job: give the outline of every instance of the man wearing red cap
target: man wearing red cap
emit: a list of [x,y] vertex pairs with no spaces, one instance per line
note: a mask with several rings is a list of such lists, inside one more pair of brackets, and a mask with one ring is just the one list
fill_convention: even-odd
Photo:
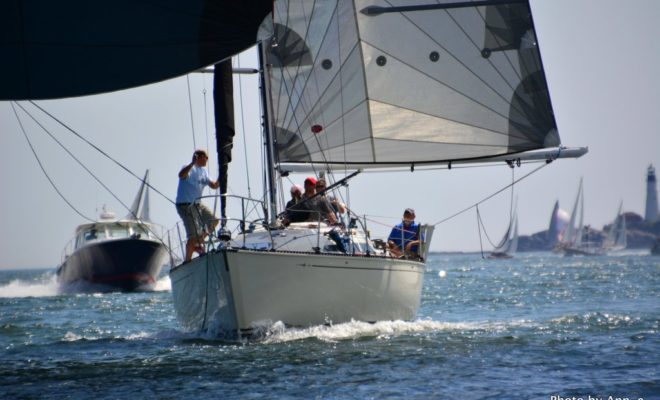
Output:
[[306,221],[311,222],[326,221],[331,224],[336,224],[336,218],[330,205],[327,200],[321,196],[316,196],[316,186],[317,180],[313,177],[307,177],[304,182],[304,193],[300,202],[291,208],[292,213],[288,213],[282,222],[286,225],[291,222],[302,222]]

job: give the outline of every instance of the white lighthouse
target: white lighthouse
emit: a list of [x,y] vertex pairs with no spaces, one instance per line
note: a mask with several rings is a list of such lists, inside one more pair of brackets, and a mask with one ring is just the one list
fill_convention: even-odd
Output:
[[647,188],[646,201],[645,218],[645,222],[650,223],[655,223],[658,219],[658,206],[657,191],[655,171],[653,165],[648,166],[647,179]]

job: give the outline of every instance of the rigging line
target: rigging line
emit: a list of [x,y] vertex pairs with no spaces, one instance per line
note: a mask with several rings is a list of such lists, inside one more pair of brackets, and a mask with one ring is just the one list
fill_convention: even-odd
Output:
[[[292,115],[293,121],[292,121],[296,126],[296,131],[300,133],[300,124],[299,124],[297,116],[294,108],[294,111]],[[281,85],[285,88],[288,101],[288,102],[292,104],[292,98],[288,85],[284,84],[285,85]],[[316,175],[318,175],[316,168],[313,164],[311,164],[313,173]],[[321,150],[321,155],[323,158],[323,162],[327,164],[327,161],[324,156],[324,155]],[[284,75],[284,71],[282,68],[281,74],[282,76]],[[283,81],[284,83],[284,78]]]
[[482,259],[485,259],[483,250],[483,246],[481,233],[480,218],[479,210],[477,205],[476,207],[475,205],[476,211],[477,223],[479,240],[480,244],[480,251]]
[[486,201],[502,192],[514,184],[519,182],[543,168],[549,164],[544,162],[543,164],[526,174],[509,184],[474,204],[469,206],[462,210],[433,224],[431,226],[436,226],[447,221],[452,219],[459,215],[460,215],[474,207],[476,207],[480,204]]
[[514,193],[515,173],[515,169],[512,165],[511,168],[511,188],[510,207],[510,214],[509,216],[511,221],[513,217],[513,205]]
[[[204,123],[206,139],[206,146],[207,152],[210,148],[210,145],[208,127],[208,121],[207,102],[207,98],[206,79],[203,73],[202,75],[203,91],[202,90],[203,95],[204,111]],[[211,161],[209,159],[209,170],[215,170]]]
[[[479,222],[480,222],[483,229],[483,231],[489,243],[493,248],[497,248],[499,246],[492,241],[487,232],[485,225],[481,216],[480,212],[477,213]],[[507,232],[508,234],[508,229]]]
[[[140,182],[142,182],[142,178],[133,172],[90,141],[85,138],[52,114],[30,99],[29,102],[30,103],[74,135],[101,154],[134,177]],[[146,183],[147,186],[172,204],[176,203],[154,187],[150,183]],[[18,102],[17,105],[23,109],[28,115],[30,115]],[[36,121],[31,115],[32,119]],[[37,122],[40,126],[42,125]]]
[[[246,169],[246,176],[248,193],[248,197],[251,197],[251,188],[248,157],[247,148],[247,139],[246,135],[245,122],[242,85],[243,76],[239,74],[238,78],[239,88],[239,101],[241,113],[241,123],[243,138],[243,142],[244,154]],[[237,64],[238,68],[241,68],[240,54],[236,56]]]
[[[310,80],[308,76],[315,75],[312,67],[306,78],[300,72],[302,66],[303,57],[299,56],[296,68],[297,69],[291,73],[294,77],[292,84],[294,88],[297,84],[298,80],[304,80],[301,88],[300,89],[300,94],[304,93]],[[307,42],[307,40],[314,16],[316,0],[312,6],[312,10],[309,19],[309,23],[305,29],[304,38],[302,37],[304,47]],[[322,47],[328,34],[331,24],[328,23],[322,36],[319,47]],[[284,116],[291,109],[295,115],[295,108],[289,103],[284,111]],[[331,17],[336,14],[338,3],[336,3],[333,8],[332,12],[327,14],[331,16]],[[313,59],[311,65],[314,66],[321,52],[319,50]],[[299,96],[301,106],[304,100],[303,96]],[[303,15],[303,20],[307,22],[307,16]],[[314,25],[318,25],[318,21],[317,23]]]
[[[358,48],[358,42],[356,42],[349,54],[343,62],[343,63],[338,66],[337,71],[331,78],[323,89],[322,93],[319,93],[317,89],[315,102],[306,107],[311,110],[316,109],[319,104],[324,100],[324,97],[329,90],[333,88],[333,84],[337,79],[343,69],[344,65],[351,60],[352,55]],[[298,107],[288,107],[293,105],[290,102],[285,110],[285,114],[291,109],[292,116],[295,112]],[[311,79],[306,79],[304,84],[300,90],[301,94],[307,90],[307,86]],[[302,122],[306,122],[310,115],[306,115]],[[288,80],[292,80],[290,75]],[[287,126],[291,125],[291,120]],[[304,104],[301,104],[301,107],[304,107]],[[303,102],[302,98],[299,103]],[[303,96],[299,96],[299,100],[300,98]],[[285,82],[284,79],[281,81]],[[314,62],[316,62],[316,58]]]
[[[33,116],[23,107],[19,103],[15,103],[39,126],[68,154],[87,172],[113,197],[126,209],[133,214],[130,208],[118,198],[118,196],[103,183],[91,170],[87,167],[68,149],[56,138]],[[137,216],[134,217],[137,219]]]
[[[341,125],[342,135],[343,150],[344,170],[344,176],[348,175],[347,157],[346,132],[345,121],[342,117]],[[341,31],[339,23],[339,17],[338,14],[336,19],[337,43],[337,48],[338,60],[341,60],[342,49],[341,36]],[[344,199],[341,192],[338,192],[344,203],[348,203],[349,188],[347,186],[345,190],[346,199]],[[343,74],[341,69],[339,72],[340,87],[343,87]],[[341,111],[343,115],[345,111],[344,108],[344,100],[342,95],[341,98]]]
[[[339,3],[336,3],[331,14],[329,13],[330,18],[323,35],[320,46],[321,48],[330,37],[329,33],[331,32],[332,22],[333,18],[338,23],[338,11]],[[339,77],[340,84],[339,95],[341,106],[342,116],[344,112],[343,95],[343,90],[342,69],[339,69],[337,76]],[[317,97],[319,88],[318,81],[318,76],[313,69],[305,83],[305,88],[313,76],[314,80],[315,86],[317,90]],[[316,139],[317,145],[322,153],[321,141],[320,137],[317,135],[313,135]],[[324,127],[327,126],[325,113],[321,113],[321,122]],[[314,59],[313,65],[317,65],[317,61],[321,55],[321,51],[318,51]],[[328,135],[324,135],[326,148],[329,148],[329,139]],[[337,59],[341,61],[341,50],[338,45],[337,55]],[[329,169],[329,175],[335,180],[334,172]],[[342,135],[343,133],[344,120],[342,117]],[[327,155],[322,154],[323,158],[327,161]],[[343,145],[344,153],[346,148]],[[310,19],[310,27],[311,25],[311,17]],[[339,44],[339,39],[337,43]]]
[[[95,175],[68,149],[56,138],[33,116],[20,104],[13,102],[17,105],[42,129],[68,154],[86,171],[113,197],[135,218],[133,219],[140,221],[139,225],[150,231],[167,249],[168,247],[163,240],[153,228],[148,224],[143,223],[138,217],[133,210],[120,200],[114,192],[113,192]],[[67,201],[68,204],[80,215],[91,222],[94,222],[94,220],[82,215]],[[54,189],[62,196],[57,188]],[[141,179],[139,180],[143,183],[146,183]],[[50,183],[55,187],[54,183]]]
[[57,187],[51,178],[46,171],[33,146],[25,130],[22,122],[18,115],[13,100],[10,104],[13,110],[22,132],[27,141],[30,148],[32,152],[42,171],[53,188],[57,193],[71,209],[84,219],[94,223],[94,220],[81,213],[62,193]]
[[[301,125],[307,121],[309,117],[309,113],[301,122],[297,121],[296,112],[297,106],[294,106],[292,101],[289,101],[285,110],[285,114],[291,109],[292,120],[291,122],[296,124],[298,132]],[[317,91],[317,101],[312,105],[307,107],[304,103],[305,97],[301,95],[298,96],[299,101],[297,103],[304,112],[307,109],[311,110],[315,108],[323,98]],[[300,94],[304,93],[310,80],[310,75],[316,77],[312,70],[305,80],[303,86],[298,90]],[[331,87],[333,82],[341,72],[343,64],[338,69],[338,71],[324,90],[324,94]],[[289,76],[289,81],[293,81],[291,86],[295,87],[298,80],[302,75],[297,73],[298,71],[296,71],[294,80]],[[331,24],[328,24],[326,29],[323,34],[323,38],[321,42],[323,43],[328,36]],[[313,60],[312,65],[316,65],[316,62],[320,56],[320,52],[318,52]],[[280,87],[280,92],[283,87],[287,89],[286,80],[282,79],[282,84]],[[318,137],[315,134],[313,137],[316,141],[319,148],[322,152]],[[302,57],[298,63],[298,70],[301,68]],[[335,15],[337,12],[336,5],[331,15]],[[320,154],[324,157],[324,162],[328,162],[325,154]],[[311,25],[307,27],[306,36],[309,31]],[[350,55],[343,61],[346,62],[350,59]],[[291,99],[289,91],[287,90],[288,97]],[[359,43],[357,41],[354,50]],[[302,143],[306,143],[305,139]],[[285,76],[282,71],[282,76]]]
[[191,94],[190,83],[189,74],[186,75],[187,84],[187,88],[189,104],[190,119],[191,125],[193,144],[194,150],[198,149],[197,148],[195,136],[195,131],[193,113]]
[[[314,103],[310,106],[307,108],[313,110],[319,106],[324,99],[328,91],[332,89],[334,83],[340,75],[340,71],[342,71],[346,63],[350,61],[352,56],[354,52],[358,51],[359,42],[356,42],[352,49],[346,57],[342,64],[338,65],[337,72],[331,78],[323,89],[322,93],[317,93],[316,99]],[[300,90],[302,92],[306,91],[309,80],[308,78],[305,82],[305,84]],[[309,116],[308,114],[302,121],[303,124],[308,120]],[[297,107],[292,107],[292,114],[296,112]],[[368,99],[367,97],[359,102],[360,104]],[[287,107],[285,111],[288,111],[291,107]],[[291,125],[291,121],[290,121],[287,126]],[[343,118],[343,115],[337,118]],[[357,103],[353,108],[357,107]],[[331,125],[336,119],[330,123]]]

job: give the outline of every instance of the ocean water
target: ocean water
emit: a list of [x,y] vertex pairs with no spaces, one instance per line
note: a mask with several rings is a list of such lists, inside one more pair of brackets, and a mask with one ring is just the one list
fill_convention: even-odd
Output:
[[633,255],[616,257],[562,258],[550,253],[533,253],[510,260],[483,260],[477,255],[432,255],[425,278],[421,307],[416,322],[393,321],[368,324],[359,322],[294,329],[275,324],[262,340],[246,343],[229,343],[179,332],[172,305],[169,279],[164,275],[154,292],[59,294],[52,270],[0,271],[0,398],[98,399],[111,398],[221,398],[264,399],[281,398],[382,399],[386,398],[451,399],[660,399],[660,257]]

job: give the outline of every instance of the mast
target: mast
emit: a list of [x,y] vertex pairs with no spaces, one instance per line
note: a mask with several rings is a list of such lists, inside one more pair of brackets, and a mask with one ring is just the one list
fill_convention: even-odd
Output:
[[265,168],[266,174],[266,187],[268,207],[266,211],[266,218],[269,222],[271,226],[275,225],[277,217],[277,206],[275,174],[274,140],[270,122],[271,108],[271,103],[269,100],[270,87],[267,75],[269,66],[266,62],[264,43],[260,42],[257,46],[259,59],[260,70],[260,79],[261,83],[260,87],[263,107],[263,114],[264,144],[266,152],[266,164]]

